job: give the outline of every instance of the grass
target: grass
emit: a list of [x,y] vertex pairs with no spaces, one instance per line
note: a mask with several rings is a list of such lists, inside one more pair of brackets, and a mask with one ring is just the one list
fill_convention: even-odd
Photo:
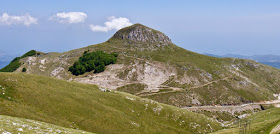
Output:
[[93,134],[91,133],[80,130],[78,130],[62,127],[55,125],[38,121],[27,119],[15,117],[0,115],[0,133],[4,134],[19,133],[64,133],[83,134]]
[[220,125],[213,120],[201,114],[198,114],[175,107],[163,104],[147,99],[140,98],[126,93],[118,92],[102,92],[97,86],[93,85],[69,82],[52,78],[22,73],[0,73],[0,84],[6,94],[0,94],[0,114],[5,115],[35,120],[44,122],[68,128],[72,128],[97,133],[174,133],[207,133],[216,131],[221,129]]
[[204,110],[205,111],[199,111],[196,113],[200,113],[210,117],[212,117],[216,119],[221,122],[228,121],[232,121],[232,120],[237,118],[229,112],[219,111],[210,111],[212,112],[208,111]]
[[[250,130],[248,126],[247,133],[250,134],[269,134],[272,129],[278,124],[280,123],[280,109],[278,108],[272,108],[270,109],[255,113],[250,116],[246,117],[247,120],[251,120]],[[213,133],[214,134],[226,134],[239,133],[239,129],[237,123],[234,126],[233,124],[233,128],[221,130]]]
[[135,94],[139,92],[140,92],[145,89],[146,85],[138,83],[134,84],[132,84],[120,87],[121,88],[117,88],[117,92],[118,91],[126,92],[131,94]]

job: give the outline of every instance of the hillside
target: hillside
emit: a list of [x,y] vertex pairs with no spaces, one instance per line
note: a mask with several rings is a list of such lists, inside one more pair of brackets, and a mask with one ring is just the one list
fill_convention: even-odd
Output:
[[[276,99],[276,94],[280,94],[280,70],[274,68],[251,60],[231,58],[217,58],[203,55],[188,51],[175,45],[165,34],[140,24],[136,24],[129,27],[123,28],[117,32],[106,42],[62,53],[45,53],[40,55],[27,57],[20,59],[21,65],[15,72],[21,72],[23,68],[27,68],[27,73],[48,76],[71,81],[94,84],[104,88],[127,92],[145,98],[149,98],[163,103],[181,107],[196,105],[230,105]],[[117,63],[106,66],[105,72],[95,74],[93,71],[77,76],[73,75],[67,70],[86,52],[103,51],[109,54],[113,52],[118,53]]]
[[113,91],[103,91],[94,85],[73,82],[69,82],[48,77],[21,73],[0,73],[0,83],[1,87],[0,94],[0,115],[4,115],[23,118],[30,119],[69,128],[77,129],[89,132],[100,133],[109,133],[111,134],[118,133],[184,133],[188,134],[197,133],[207,133],[216,131],[221,129],[220,124],[212,119],[200,114],[198,114],[175,107],[159,103],[148,99],[142,98],[125,93]]
[[45,133],[63,133],[68,134],[66,133],[79,134],[93,134],[91,133],[83,131],[67,128],[62,127],[47,123],[37,121],[28,119],[13,117],[0,115],[0,133],[3,134],[22,133]]
[[[248,124],[246,131],[246,132],[250,134],[261,134],[259,133],[268,134],[279,134],[280,132],[280,126],[279,128],[280,120],[280,112],[279,108],[275,108],[267,110],[255,113],[251,115],[246,118],[249,122],[250,120],[250,128]],[[233,128],[222,130],[212,133],[214,134],[227,134],[240,133],[239,125],[237,121],[233,126]],[[244,118],[242,123],[245,124],[244,121],[245,120]],[[243,125],[242,128],[244,128]]]

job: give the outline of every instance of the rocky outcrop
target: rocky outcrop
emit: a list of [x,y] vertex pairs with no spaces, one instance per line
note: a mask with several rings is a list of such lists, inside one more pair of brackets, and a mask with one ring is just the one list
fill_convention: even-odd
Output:
[[155,45],[158,47],[165,46],[171,44],[173,44],[172,43],[168,36],[160,32],[147,27],[140,24],[136,24],[134,25],[120,30],[114,34],[113,38],[117,39],[126,40],[130,43],[135,43],[135,42],[139,43],[143,43],[151,45]]

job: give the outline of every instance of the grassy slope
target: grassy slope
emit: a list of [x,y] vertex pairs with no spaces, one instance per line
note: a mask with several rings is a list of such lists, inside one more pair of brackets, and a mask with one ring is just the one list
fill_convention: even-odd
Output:
[[42,76],[30,75],[22,73],[0,73],[0,83],[1,87],[0,94],[0,114],[31,119],[46,122],[65,127],[76,128],[90,132],[105,133],[197,133],[199,132],[204,133],[220,129],[219,124],[203,115],[190,112],[171,106],[159,103],[146,99],[119,92],[103,92],[94,85],[67,82],[63,80],[59,80]]
[[[272,129],[278,124],[280,123],[280,109],[278,108],[271,108],[273,109],[266,110],[259,112],[256,113],[246,118],[250,120],[251,120],[251,124],[250,128],[247,132],[250,134],[258,134],[262,133],[265,134],[269,134]],[[214,134],[226,134],[239,133],[239,130],[237,124],[236,125],[235,123],[234,128],[222,130],[212,133]]]
[[0,115],[0,133],[41,133],[67,133],[80,134],[82,133],[87,134],[91,134],[91,133],[79,130],[78,130],[67,128],[62,127],[47,123],[37,121],[33,120],[15,117]]

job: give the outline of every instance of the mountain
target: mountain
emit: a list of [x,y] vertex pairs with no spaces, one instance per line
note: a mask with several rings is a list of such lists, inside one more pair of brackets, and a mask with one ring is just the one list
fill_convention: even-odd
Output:
[[82,133],[82,131],[105,134],[117,134],[122,133],[126,134],[151,133],[182,133],[186,134],[199,133],[207,133],[216,131],[222,128],[220,124],[214,120],[201,114],[198,114],[175,107],[156,102],[148,99],[142,98],[125,93],[116,91],[103,91],[95,85],[72,82],[52,78],[48,77],[22,73],[0,73],[0,132],[5,132],[5,130],[10,132],[14,131],[18,126],[23,130],[16,133],[27,133],[32,131],[31,126],[37,132],[48,130],[46,133],[55,133],[59,129],[60,131],[65,130],[77,133]]
[[[73,82],[80,82],[98,85],[100,87],[116,91],[122,91],[139,96],[143,98],[149,98],[159,102],[179,107],[183,107],[197,105],[230,105],[276,99],[275,94],[279,94],[280,90],[280,70],[274,68],[248,59],[224,58],[218,58],[195,53],[184,49],[177,46],[163,33],[140,24],[136,24],[129,27],[124,28],[118,31],[106,42],[77,49],[62,53],[43,53],[36,55],[25,57],[23,56],[17,61],[21,63],[19,68],[14,72],[20,72],[26,67],[26,73],[53,77]],[[83,65],[88,66],[89,63],[85,63],[82,59],[88,59],[89,53],[100,51],[107,53],[117,53],[118,55],[116,63],[106,66],[104,72],[98,73],[91,71],[86,67],[82,67]],[[88,71],[81,75],[75,76],[69,70],[70,67],[75,65],[79,71]],[[98,63],[93,63],[97,66],[102,65]]]
[[259,55],[247,56],[234,54],[218,55],[211,54],[205,53],[205,55],[221,58],[224,57],[230,57],[234,58],[247,59],[253,60],[261,63],[264,64],[280,69],[280,56],[278,55]]
[[225,57],[230,57],[234,58],[247,59],[254,60],[258,62],[280,62],[280,55],[257,55],[249,56],[234,54],[217,55],[207,53],[204,53],[204,55],[206,55],[214,57],[220,57],[218,58]]

